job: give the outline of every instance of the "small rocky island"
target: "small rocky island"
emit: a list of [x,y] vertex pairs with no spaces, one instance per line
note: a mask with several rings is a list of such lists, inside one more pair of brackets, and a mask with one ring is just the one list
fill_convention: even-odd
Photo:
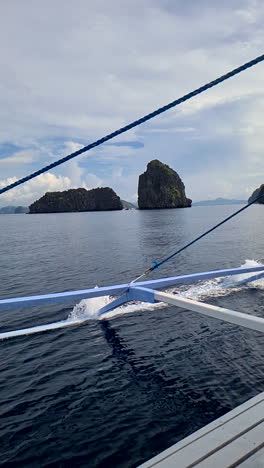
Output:
[[263,183],[260,187],[255,190],[249,198],[248,200],[249,204],[251,202],[258,197],[262,195],[263,195],[263,197],[259,199],[256,203],[263,204],[264,204],[264,184]]
[[172,169],[167,165],[157,160],[153,160],[148,163],[146,172],[145,172],[139,176],[138,193],[138,203],[139,209],[154,209],[177,208],[191,207],[192,200],[186,197],[184,184],[177,172]]
[[123,210],[123,206],[120,199],[114,191],[108,187],[103,188],[98,188],[90,190],[87,190],[83,188],[73,189],[60,192],[48,192],[38,200],[31,204],[29,208],[29,213],[48,213],[71,212],[98,211]]

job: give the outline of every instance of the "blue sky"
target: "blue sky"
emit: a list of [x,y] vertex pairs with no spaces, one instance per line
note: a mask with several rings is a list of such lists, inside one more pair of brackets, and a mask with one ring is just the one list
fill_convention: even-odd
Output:
[[[262,0],[239,0],[215,2],[208,0],[132,0],[74,0],[47,0],[43,2],[13,0],[2,5],[0,23],[1,52],[0,161],[0,187],[23,176],[139,117],[263,53],[263,32],[264,5]],[[8,204],[28,204],[48,191],[82,186],[87,188],[110,186],[124,199],[136,201],[138,175],[144,171],[148,161],[157,158],[173,167],[184,180],[187,195],[194,200],[222,197],[246,199],[257,186],[264,182],[263,146],[264,64],[260,64],[223,84],[112,141],[2,196],[0,206]]]

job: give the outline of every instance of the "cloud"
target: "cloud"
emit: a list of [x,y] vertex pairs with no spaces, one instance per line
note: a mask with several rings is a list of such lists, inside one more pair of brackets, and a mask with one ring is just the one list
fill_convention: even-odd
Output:
[[[263,26],[264,6],[262,0],[223,0],[213,7],[210,0],[195,0],[184,2],[177,0],[135,0],[131,2],[120,0],[105,1],[77,0],[73,3],[60,0],[47,0],[40,5],[30,0],[25,3],[18,0],[3,3],[0,21],[0,38],[4,44],[8,36],[8,47],[0,49],[0,58],[3,65],[0,78],[1,103],[0,112],[0,145],[11,145],[0,161],[2,179],[22,176],[97,139],[192,90],[262,53],[264,36]],[[263,174],[262,133],[264,65],[254,68],[172,110],[96,149],[73,160],[53,171],[54,176],[69,179],[71,186],[93,186],[111,185],[123,197],[132,199],[137,187],[137,179],[149,160],[157,157],[176,169],[196,198],[206,198],[206,193],[220,196],[229,191],[233,197],[246,192],[248,174]],[[228,189],[224,182],[223,167],[228,167]],[[259,183],[259,177],[251,177],[250,186]],[[120,167],[123,175],[116,175]],[[60,21],[54,12],[60,12]]]
[[[68,177],[60,176],[55,176],[54,174],[47,172],[30,181],[26,184],[20,186],[1,195],[1,206],[8,204],[20,205],[24,205],[26,206],[35,200],[39,198],[49,191],[59,191],[69,189],[71,186],[71,181]],[[3,180],[0,180],[0,188],[2,188],[17,181],[17,177],[14,177]]]
[[36,151],[32,150],[22,150],[14,153],[13,154],[13,155],[8,157],[0,158],[0,168],[6,167],[15,166],[22,164],[29,164],[33,162],[36,158],[38,154]]
[[166,127],[157,128],[159,127],[155,127],[153,128],[149,128],[144,131],[146,133],[186,133],[190,133],[195,132],[195,128],[191,127],[172,127],[164,128]]
[[94,174],[90,173],[88,173],[85,177],[85,184],[87,189],[97,188],[98,187],[102,186],[103,182],[102,179],[101,179]]
[[108,146],[125,147],[131,147],[135,149],[144,147],[144,143],[139,141],[115,141],[112,143],[107,144]]
[[83,147],[83,145],[77,142],[71,141],[67,141],[63,143],[67,153],[73,153],[79,150]]

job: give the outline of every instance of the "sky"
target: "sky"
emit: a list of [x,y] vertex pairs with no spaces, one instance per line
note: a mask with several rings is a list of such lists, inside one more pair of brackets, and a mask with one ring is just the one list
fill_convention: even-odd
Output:
[[[0,38],[2,46],[0,52],[0,188],[82,147],[169,102],[263,53],[264,0],[223,0],[219,2],[207,0],[86,0],[12,0],[1,3]],[[46,192],[81,187],[90,188],[111,186],[122,199],[137,201],[138,175],[145,171],[147,163],[153,159],[159,159],[177,171],[184,182],[187,196],[195,201],[220,197],[246,199],[264,180],[263,144],[264,108],[264,62],[137,128],[1,196],[0,207],[8,204],[28,205]]]

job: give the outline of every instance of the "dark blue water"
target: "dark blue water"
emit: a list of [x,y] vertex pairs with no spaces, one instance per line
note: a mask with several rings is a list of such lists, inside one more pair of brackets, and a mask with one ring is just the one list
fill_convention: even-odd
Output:
[[[134,467],[258,393],[264,390],[263,335],[174,307],[144,309],[139,305],[103,321],[93,319],[78,326],[0,341],[1,353],[0,398],[0,465],[8,467]],[[0,279],[0,298],[80,289],[129,281],[150,266],[151,262],[181,246],[233,211],[237,207],[198,207],[193,209],[153,211],[129,211],[105,213],[84,213],[40,215],[17,215],[1,216],[0,252],[1,256]],[[154,274],[151,278],[243,265],[246,259],[264,261],[263,206],[253,206],[230,223],[185,252]],[[223,292],[215,280],[189,287],[186,293],[215,304],[263,317],[264,282]],[[67,319],[75,304],[1,312],[0,332]]]

